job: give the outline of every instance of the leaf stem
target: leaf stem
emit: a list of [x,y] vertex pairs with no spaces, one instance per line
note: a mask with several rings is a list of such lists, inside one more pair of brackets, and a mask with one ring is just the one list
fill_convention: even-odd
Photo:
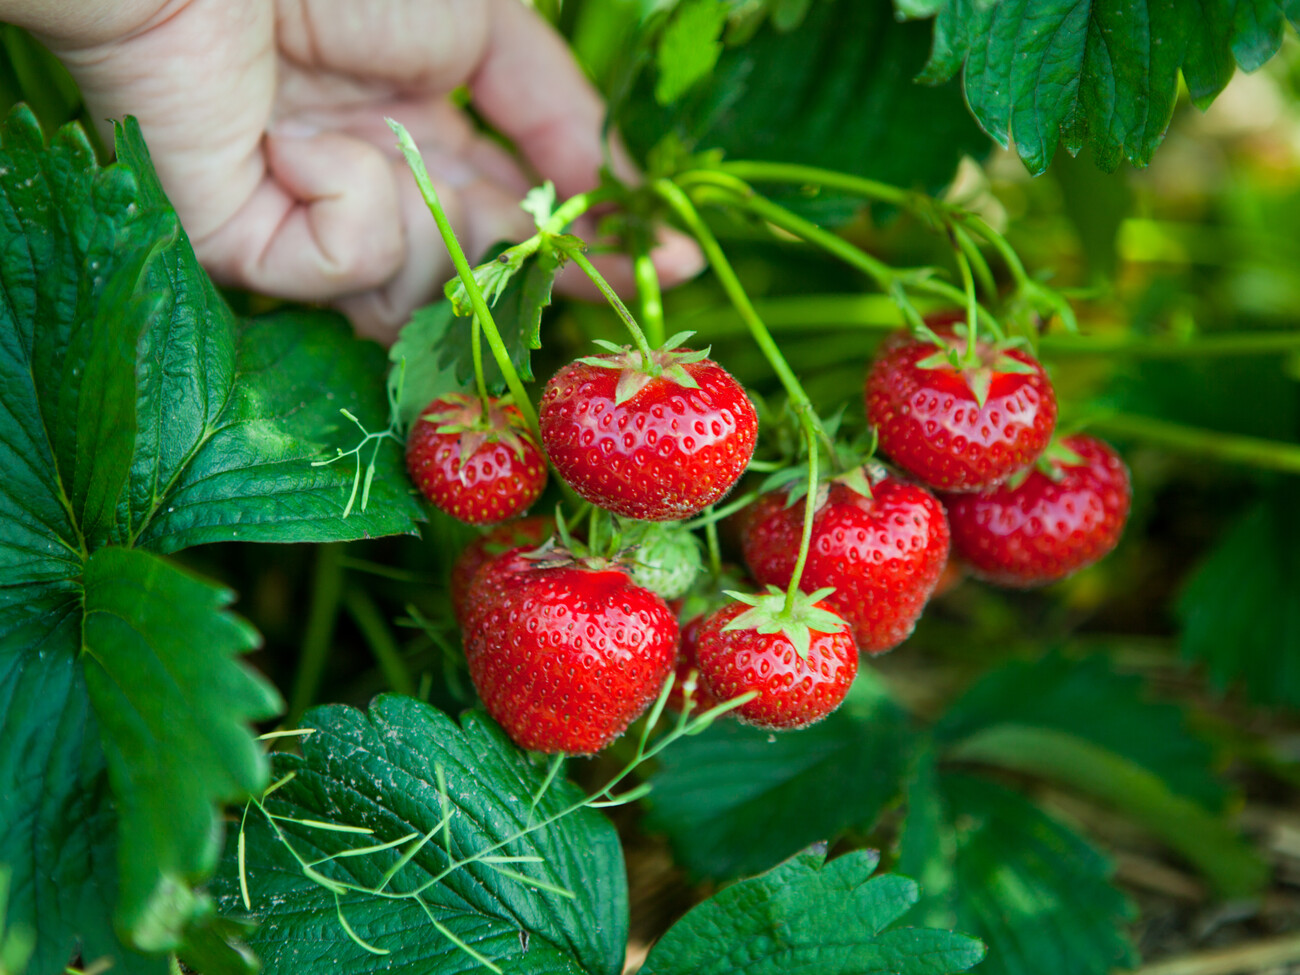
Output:
[[540,229],[541,233],[556,234],[561,232],[571,223],[593,207],[619,198],[624,193],[619,187],[605,186],[571,197],[553,211],[551,216]]
[[[1204,333],[1185,338],[1164,338],[1130,334],[1092,334],[1048,333],[1037,338],[1040,351],[1051,357],[1097,356],[1138,360],[1172,360],[1282,354],[1300,351],[1300,331],[1269,330],[1249,332]],[[890,298],[877,294],[836,294],[832,293],[758,299],[754,305],[768,326],[773,330],[797,329],[806,331],[810,327],[839,327],[882,332],[894,331],[906,323]],[[729,304],[681,312],[680,326],[713,333],[744,330],[744,322]]]
[[343,590],[343,604],[361,632],[389,686],[395,692],[409,696],[414,694],[415,687],[414,681],[402,657],[400,649],[375,601],[365,589],[358,585],[349,585]]
[[[756,343],[773,368],[786,391],[807,443],[810,459],[810,494],[815,495],[817,468],[816,458],[821,427],[809,398],[762,320],[717,240],[707,226],[684,191],[672,181],[661,179],[654,183],[655,190],[670,206],[695,237],[728,297],[748,327]],[[800,576],[810,548],[812,508],[806,513],[803,537],[794,574],[787,592],[786,609],[792,608]]]
[[291,728],[297,726],[304,711],[316,698],[326,665],[341,598],[343,575],[342,561],[344,545],[337,543],[318,545],[308,615],[308,624],[303,640],[302,653],[290,696],[290,704],[286,721]]
[[633,257],[633,268],[640,301],[641,315],[648,341],[652,347],[657,348],[663,344],[666,338],[666,333],[661,290],[657,272],[648,250],[641,250]]
[[1300,445],[1235,434],[1231,434],[1183,425],[1151,417],[1117,412],[1099,415],[1088,420],[1087,429],[1122,437],[1130,437],[1188,454],[1300,475]]
[[[742,196],[734,190],[711,184],[711,189],[726,196],[727,201],[820,248],[865,273],[886,293],[894,296],[907,320],[913,325],[914,309],[902,297],[906,290],[940,297],[957,306],[966,306],[966,292],[949,283],[931,278],[915,271],[901,271],[893,268],[841,237],[828,231],[755,193]],[[993,316],[977,302],[977,312],[988,323],[993,322]]]
[[809,442],[809,462],[808,487],[804,505],[804,514],[800,548],[786,593],[784,612],[789,615],[794,609],[796,596],[810,550],[815,514],[817,509],[819,452],[817,442]]
[[600,272],[595,267],[580,247],[563,244],[558,239],[555,245],[582,269],[602,293],[626,326],[647,367],[652,363],[652,347],[630,311]]
[[406,159],[428,208],[433,216],[453,264],[470,300],[475,319],[481,324],[494,357],[512,394],[515,406],[519,409],[537,442],[541,442],[539,425],[536,413],[512,362],[466,256],[444,211],[418,149],[406,128],[391,118],[388,123],[397,136],[399,147]]

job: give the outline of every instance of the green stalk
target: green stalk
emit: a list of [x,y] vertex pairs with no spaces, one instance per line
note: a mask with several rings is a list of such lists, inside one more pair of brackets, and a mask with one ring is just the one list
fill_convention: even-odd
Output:
[[[751,182],[767,182],[817,185],[838,190],[917,213],[927,210],[937,210],[948,222],[965,224],[995,249],[1018,284],[1029,278],[1019,257],[1004,236],[995,230],[980,216],[964,209],[881,182],[818,167],[761,161],[729,161],[717,165],[717,171]],[[917,206],[918,199],[925,201],[925,207]]]
[[480,322],[488,340],[489,346],[511,392],[515,406],[519,409],[537,442],[541,442],[539,425],[536,413],[510,358],[468,261],[442,207],[417,146],[404,126],[389,118],[389,125],[397,135],[399,147],[406,159],[428,208],[433,216],[458,275],[467,292],[476,318]]
[[814,519],[817,507],[818,479],[818,463],[819,459],[817,445],[810,441],[809,446],[809,467],[808,488],[805,500],[801,542],[798,555],[786,593],[784,610],[788,615],[794,608],[794,604],[811,546]]
[[[749,328],[754,339],[780,380],[798,417],[807,443],[810,460],[810,496],[815,495],[819,425],[812,403],[754,307],[748,295],[714,236],[682,189],[668,179],[655,180],[654,189],[669,205],[695,237],[728,297]],[[812,507],[806,511],[803,539],[785,605],[787,613],[792,607],[800,576],[810,548]]]
[[471,321],[471,340],[472,358],[475,375],[476,386],[483,410],[484,417],[490,416],[491,402],[487,388],[483,363],[481,336],[481,324],[476,314]]
[[658,275],[648,250],[642,250],[636,254],[633,260],[634,276],[638,291],[642,319],[650,346],[658,348],[665,342],[666,334],[662,297]]
[[344,546],[338,543],[319,545],[308,612],[308,624],[303,640],[302,653],[291,691],[287,721],[289,727],[296,727],[304,711],[316,699],[326,665],[340,602],[343,578],[342,558]]
[[717,170],[748,182],[773,182],[799,184],[812,184],[841,190],[868,199],[911,210],[913,194],[896,186],[873,180],[812,166],[774,162],[750,161],[729,161],[718,164]]
[[562,233],[566,227],[593,207],[620,198],[624,191],[616,187],[601,187],[594,190],[575,195],[556,208],[549,219],[543,224],[540,232],[550,234]]
[[1091,431],[1138,439],[1192,455],[1295,474],[1300,473],[1300,445],[1235,434],[1229,434],[1187,426],[1151,417],[1120,413],[1112,413],[1090,418],[1086,427]]
[[364,588],[358,585],[345,587],[343,594],[343,603],[368,644],[391,690],[410,697],[415,692],[415,684],[381,612],[374,600]]
[[1063,334],[1041,336],[1040,343],[1041,349],[1063,356],[1096,355],[1134,359],[1182,359],[1285,354],[1300,351],[1300,331],[1265,331],[1199,335],[1186,339],[1156,339],[1131,335],[1109,336],[1090,336]]
[[978,366],[977,341],[977,299],[974,280],[969,262],[961,248],[955,248],[955,255],[962,281],[965,299],[964,303],[968,332],[963,364],[969,368]]
[[[1166,360],[1284,354],[1300,351],[1300,330],[1200,334],[1186,339],[1154,338],[1138,335],[1090,335],[1049,333],[1038,338],[1040,350],[1055,357],[1099,356],[1151,360]],[[814,294],[795,297],[760,299],[754,305],[770,329],[806,329],[810,327],[843,327],[882,332],[894,331],[905,324],[890,298],[877,294]],[[677,324],[704,332],[728,334],[728,329],[743,330],[745,325],[730,304],[682,312]]]
[[[742,197],[731,191],[727,201],[749,211],[777,227],[821,248],[849,265],[866,273],[885,293],[892,293],[901,288],[941,297],[958,306],[966,305],[966,295],[963,290],[943,281],[903,274],[835,234],[756,194]],[[978,315],[992,328],[992,315],[981,306],[977,305]]]
[[705,531],[709,562],[710,572],[715,579],[722,575],[722,562],[720,542],[716,518],[710,518],[705,527]]
[[[812,404],[753,305],[716,239],[682,189],[669,180],[662,179],[655,181],[654,190],[666,201],[695,237],[725,292],[778,377],[798,415],[802,417],[813,414]],[[814,438],[810,438],[810,449],[814,443]]]
[[651,346],[629,310],[616,293],[579,247],[569,247],[561,246],[562,250],[582,269],[598,288],[625,324],[647,367],[652,363]]

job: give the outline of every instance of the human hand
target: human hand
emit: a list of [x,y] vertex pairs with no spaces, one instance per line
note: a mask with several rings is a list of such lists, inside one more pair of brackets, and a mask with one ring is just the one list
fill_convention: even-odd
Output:
[[[481,134],[447,96],[466,84],[475,109],[516,145],[539,178],[553,180],[562,198],[594,187],[603,158],[600,137],[603,105],[553,30],[517,0],[93,0],[0,0],[0,17],[34,29],[75,75],[95,118],[138,117],[159,174],[201,260],[218,281],[285,298],[335,304],[366,334],[389,341],[413,308],[431,299],[452,271],[444,246],[384,120],[388,115],[405,124],[422,150],[446,212],[472,259],[500,239],[522,239],[532,232],[531,220],[517,205],[535,178],[502,146]],[[687,238],[667,232],[653,257],[666,285],[682,280],[700,269],[700,253]],[[609,257],[600,266],[616,288],[631,286],[631,271],[625,259]],[[611,163],[620,176],[635,177],[634,169],[615,147]],[[586,283],[562,278],[559,287],[581,293]]]

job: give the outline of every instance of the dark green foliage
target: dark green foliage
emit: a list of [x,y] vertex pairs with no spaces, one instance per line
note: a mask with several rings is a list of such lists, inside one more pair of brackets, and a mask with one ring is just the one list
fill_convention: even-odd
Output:
[[760,876],[732,885],[691,911],[663,936],[650,953],[643,971],[647,975],[771,975],[799,971],[841,975],[860,972],[888,972],[897,975],[940,975],[968,970],[984,956],[984,947],[976,940],[949,932],[893,926],[918,900],[917,884],[906,878],[888,874],[872,877],[879,858],[871,851],[856,851],[826,863],[824,847],[813,847]]
[[[983,155],[988,144],[971,119],[955,85],[932,89],[911,80],[923,66],[929,33],[924,25],[897,23],[885,4],[837,0],[812,4],[802,22],[789,32],[767,23],[746,43],[724,50],[710,73],[667,109],[654,100],[648,78],[619,110],[616,121],[636,152],[646,153],[666,136],[688,151],[722,150],[728,158],[769,160],[816,165],[919,189],[936,190],[949,183],[962,154]],[[841,222],[853,215],[859,204],[829,193],[813,199],[794,191],[781,199],[822,221]],[[926,120],[924,127],[911,123],[918,117]]]
[[908,810],[897,869],[920,880],[922,893],[917,920],[922,923],[965,931],[985,940],[989,954],[979,971],[993,975],[1104,975],[1117,966],[1132,966],[1138,958],[1121,925],[1133,912],[1124,895],[1110,884],[1111,866],[1091,845],[1021,796],[991,782],[952,773],[935,774],[932,766],[922,761],[908,789]]
[[697,738],[685,739],[663,754],[660,771],[654,776],[647,829],[666,832],[681,863],[697,875],[725,878],[762,871],[814,841],[831,840],[850,827],[868,828],[898,794],[911,740],[906,716],[867,673],[860,673],[842,709],[807,730],[776,735],[723,719]]
[[1290,481],[1244,513],[1192,576],[1176,608],[1183,625],[1182,648],[1187,657],[1204,664],[1214,682],[1222,689],[1240,683],[1252,700],[1262,704],[1300,707],[1300,586],[1300,514],[1296,510],[1294,481]]
[[130,118],[118,128],[118,164],[101,169],[80,129],[64,128],[47,148],[33,114],[20,106],[0,128],[0,221],[8,234],[0,260],[0,462],[9,474],[0,485],[0,698],[7,702],[0,758],[4,833],[0,861],[16,868],[7,922],[38,931],[33,973],[56,972],[79,950],[88,965],[103,957],[130,971],[158,971],[162,962],[140,958],[116,939],[151,953],[178,948],[224,972],[247,965],[221,952],[207,926],[212,906],[195,886],[213,869],[220,846],[217,804],[263,787],[267,768],[247,726],[281,709],[275,691],[232,659],[259,641],[252,629],[224,611],[232,597],[150,555],[213,540],[328,540],[412,530],[417,509],[396,477],[401,461],[390,443],[378,461],[385,475],[369,512],[341,519],[353,471],[311,467],[311,461],[354,435],[339,430],[340,405],[381,428],[385,423],[381,350],[358,343],[335,318],[287,314],[251,324],[238,321],[198,265],[150,166],[138,127]]
[[1072,154],[1090,145],[1098,165],[1109,172],[1125,158],[1138,166],[1146,165],[1165,134],[1177,99],[1180,71],[1197,106],[1207,107],[1232,77],[1236,63],[1252,71],[1278,52],[1286,20],[1300,25],[1300,2],[1263,0],[1208,0],[1192,4],[1152,0],[1099,0],[1087,4],[1070,0],[894,0],[900,14],[911,17],[935,16],[932,54],[921,77],[928,82],[948,81],[961,71],[968,105],[985,130],[1005,148],[1013,141],[1028,170],[1038,175],[1049,166],[1061,140]]
[[1112,662],[1102,654],[1075,660],[1056,652],[1032,661],[1014,661],[986,675],[951,706],[934,730],[936,741],[952,745],[980,731],[1001,724],[1047,728],[1076,735],[1128,759],[1158,775],[1174,791],[1212,809],[1221,809],[1225,799],[1224,785],[1212,772],[1211,748],[1188,731],[1185,712],[1174,704],[1151,701],[1141,679],[1116,673]]

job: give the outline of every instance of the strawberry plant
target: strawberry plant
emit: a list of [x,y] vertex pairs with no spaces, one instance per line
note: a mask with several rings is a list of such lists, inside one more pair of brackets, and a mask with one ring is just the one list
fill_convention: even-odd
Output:
[[[1255,903],[1260,928],[1289,875],[1234,815],[1261,793],[1280,808],[1300,784],[1288,743],[1300,697],[1297,394],[1300,142],[1214,143],[1237,182],[1192,191],[1185,146],[1210,139],[1178,104],[1180,78],[1199,109],[1282,45],[1288,5],[1019,2],[572,2],[542,6],[608,100],[610,125],[642,168],[565,199],[543,184],[520,200],[533,230],[467,255],[410,132],[392,122],[394,158],[404,160],[457,273],[384,350],[334,313],[217,288],[198,262],[132,117],[115,122],[111,164],[92,141],[75,88],[29,37],[2,27],[0,146],[0,728],[0,973],[634,972],[1106,973],[1160,953],[1142,916],[1159,885],[1211,902]],[[675,290],[662,287],[653,246],[667,228],[691,238],[706,267]],[[1269,64],[1278,117],[1300,133],[1293,53]],[[582,275],[601,302],[556,298],[560,273]],[[635,283],[620,294],[601,271],[615,256]]]

